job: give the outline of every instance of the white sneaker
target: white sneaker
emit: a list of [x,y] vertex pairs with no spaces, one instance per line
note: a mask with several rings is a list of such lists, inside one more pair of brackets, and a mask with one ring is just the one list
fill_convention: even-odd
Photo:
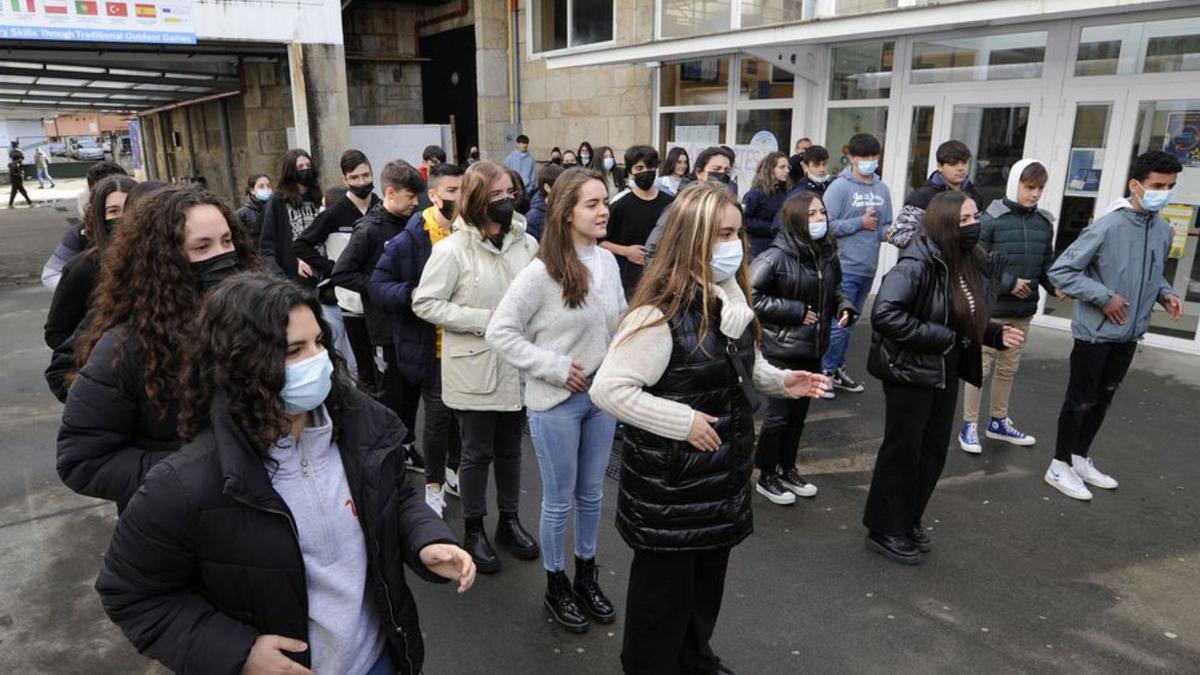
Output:
[[444,484],[447,494],[457,497],[459,496],[459,479],[456,471],[447,467],[445,471],[445,482]]
[[1071,498],[1083,501],[1088,501],[1092,499],[1092,495],[1079,476],[1072,468],[1064,462],[1053,459],[1044,477],[1046,482]]
[[1098,470],[1095,466],[1091,456],[1085,457],[1077,455],[1072,455],[1072,468],[1082,481],[1095,487],[1105,489],[1114,489],[1118,487],[1118,482],[1114,479]]
[[425,503],[437,514],[439,518],[443,517],[443,512],[445,505],[445,500],[444,491],[440,486],[436,486],[428,483],[425,488]]

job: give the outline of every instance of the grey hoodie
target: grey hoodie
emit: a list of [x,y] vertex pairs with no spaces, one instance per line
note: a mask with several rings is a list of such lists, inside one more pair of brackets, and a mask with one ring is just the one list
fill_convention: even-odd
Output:
[[[1157,213],[1135,211],[1127,200],[1119,200],[1107,212],[1087,227],[1050,268],[1049,277],[1055,287],[1076,300],[1072,331],[1074,338],[1093,343],[1120,343],[1138,340],[1147,332],[1154,303],[1175,292],[1164,278],[1164,269],[1173,234],[1170,225]],[[1103,306],[1118,292],[1129,302],[1126,324],[1118,325],[1108,320],[1103,313]]]
[[[838,252],[844,275],[853,275],[873,278],[877,268],[879,247],[887,229],[891,226],[893,215],[890,189],[875,175],[870,182],[865,182],[856,175],[851,167],[846,167],[839,176],[844,180],[835,180],[825,192],[823,200],[826,208],[830,231],[837,237]],[[871,206],[878,215],[878,228],[874,231],[863,229],[861,218]]]

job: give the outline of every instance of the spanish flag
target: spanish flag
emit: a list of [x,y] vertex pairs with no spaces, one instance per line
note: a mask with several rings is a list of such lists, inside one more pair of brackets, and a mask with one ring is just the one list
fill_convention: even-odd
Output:
[[156,18],[157,14],[156,5],[140,4],[135,4],[135,16],[139,18]]

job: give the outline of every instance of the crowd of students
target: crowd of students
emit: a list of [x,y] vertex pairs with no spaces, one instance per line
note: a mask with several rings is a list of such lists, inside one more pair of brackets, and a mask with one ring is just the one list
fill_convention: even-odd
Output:
[[[870,312],[872,340],[866,369],[884,385],[883,437],[863,514],[868,547],[899,563],[916,564],[933,547],[922,521],[953,438],[959,379],[968,382],[959,445],[979,454],[979,389],[994,366],[987,437],[1021,445],[1035,444],[1009,417],[1009,394],[1040,289],[1077,299],[1069,381],[1046,482],[1077,500],[1118,484],[1093,462],[1089,449],[1157,302],[1178,320],[1183,305],[1162,276],[1171,230],[1159,214],[1182,167],[1168,153],[1148,152],[1133,162],[1129,194],[1054,259],[1051,217],[1037,205],[1048,176],[1044,164],[1029,158],[1012,167],[1005,197],[985,206],[969,180],[971,152],[955,140],[937,149],[938,171],[896,211],[878,172],[881,144],[859,133],[847,143],[848,166],[832,179],[827,149],[802,138],[794,155],[768,154],[744,196],[730,178],[733,150],[712,146],[694,158],[674,147],[664,163],[651,145],[630,146],[620,166],[611,147],[558,151],[539,168],[523,135],[503,164],[472,157],[467,168],[447,163],[440,147],[426,148],[419,168],[397,159],[376,170],[358,149],[340,156],[341,186],[324,192],[312,156],[300,149],[285,153],[276,177],[252,175],[237,214],[203,187],[134,182],[114,165],[94,170],[81,225],[68,231],[42,278],[56,289],[45,331],[54,356],[46,378],[65,405],[58,440],[58,473],[73,491],[115,502],[120,518],[96,585],[105,610],[139,650],[175,671],[420,673],[425,647],[403,566],[427,581],[454,581],[460,593],[503,567],[498,547],[520,560],[540,559],[547,575],[544,606],[571,633],[624,616],[622,666],[627,673],[732,672],[710,648],[731,550],[752,532],[752,495],[783,506],[818,493],[796,464],[810,401],[865,389],[846,369],[848,345],[873,283],[882,242],[900,247],[899,262],[883,276]],[[634,554],[623,608],[608,597],[597,570],[604,478],[616,442],[621,454],[616,529]],[[525,424],[538,462],[542,503],[536,537],[519,520]],[[448,495],[462,502],[462,537],[442,520]],[[496,486],[495,526],[487,528],[489,474]],[[411,488],[404,471],[424,473],[424,492]]]

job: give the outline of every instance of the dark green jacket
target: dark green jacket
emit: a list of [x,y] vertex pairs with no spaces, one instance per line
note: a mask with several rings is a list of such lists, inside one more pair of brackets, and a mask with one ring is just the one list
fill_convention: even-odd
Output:
[[[1055,289],[1047,274],[1054,259],[1052,215],[1041,209],[1023,209],[1006,198],[993,201],[982,218],[980,244],[986,251],[1002,253],[1005,264],[1000,283],[1000,293],[991,313],[995,318],[1021,318],[1035,315],[1039,296],[1035,289],[1039,285],[1050,293]],[[1036,292],[1023,299],[1012,296],[1011,291],[1018,278],[1031,280]]]

